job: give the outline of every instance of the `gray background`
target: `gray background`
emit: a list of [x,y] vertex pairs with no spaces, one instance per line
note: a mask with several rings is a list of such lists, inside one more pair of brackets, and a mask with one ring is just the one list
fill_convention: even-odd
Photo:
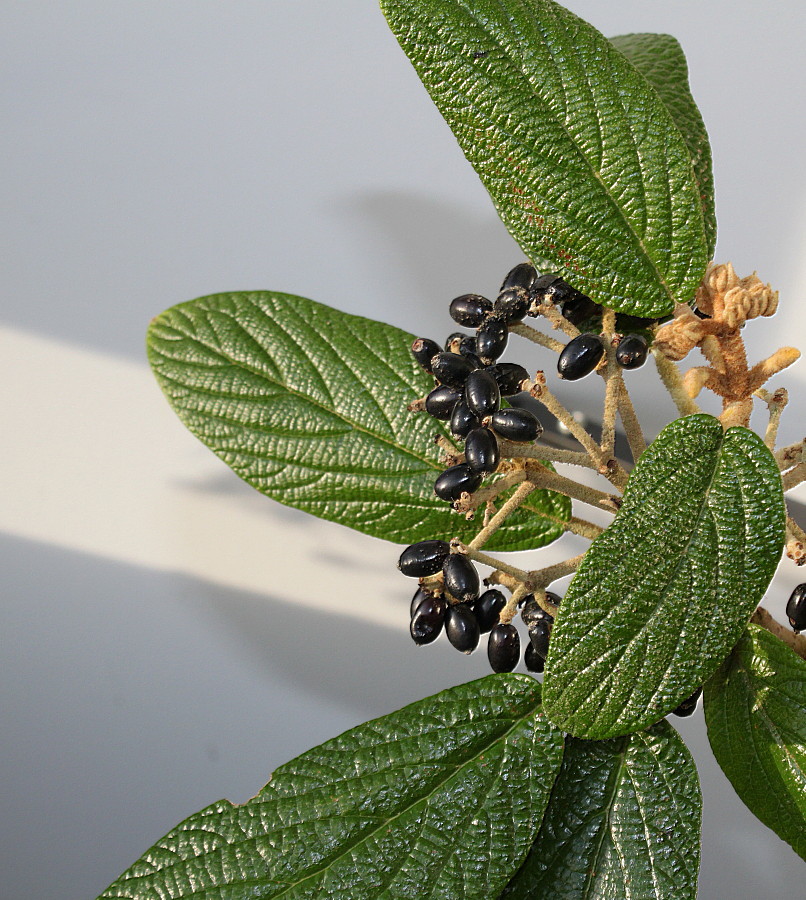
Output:
[[[172,825],[220,796],[240,803],[256,792],[277,764],[359,722],[486,671],[482,653],[467,659],[441,645],[416,652],[405,632],[410,590],[393,571],[398,548],[308,518],[257,496],[183,431],[154,386],[144,363],[143,336],[149,318],[175,302],[224,289],[283,289],[436,337],[450,330],[446,301],[465,290],[490,293],[520,254],[372,2],[71,2],[4,2],[0,7],[4,252],[0,333],[4,369],[0,562],[4,573],[1,700],[2,894],[3,898],[92,898]],[[720,233],[717,257],[774,282],[783,298],[778,320],[753,328],[753,354],[760,359],[780,343],[805,343],[798,305],[806,289],[803,44],[806,10],[796,3],[580,2],[567,5],[608,34],[665,30],[678,36],[689,58],[693,88],[713,140]],[[699,710],[693,720],[676,722],[698,759],[705,798],[702,898],[802,897],[803,865],[789,848],[754,820],[732,793],[710,756]],[[646,402],[656,388],[651,377],[632,379],[652,431],[672,417],[672,406]],[[799,573],[785,562],[766,602],[777,616]],[[562,393],[573,407],[594,415],[601,398],[584,383]],[[802,437],[800,408],[793,403],[781,432],[784,442]],[[804,383],[802,364],[777,381],[793,389]]]

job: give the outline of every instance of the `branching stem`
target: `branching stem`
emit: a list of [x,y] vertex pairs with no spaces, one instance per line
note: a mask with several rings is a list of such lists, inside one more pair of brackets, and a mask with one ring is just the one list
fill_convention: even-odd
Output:
[[660,378],[676,405],[680,416],[685,416],[702,412],[700,408],[688,394],[683,384],[683,380],[677,365],[657,349],[653,347],[652,352]]
[[794,651],[802,659],[806,660],[806,635],[797,634],[775,620],[765,608],[758,607],[749,621],[764,628],[777,637]]
[[565,346],[563,343],[528,325],[521,323],[510,326],[510,332],[521,336],[531,341],[556,352],[561,353]]

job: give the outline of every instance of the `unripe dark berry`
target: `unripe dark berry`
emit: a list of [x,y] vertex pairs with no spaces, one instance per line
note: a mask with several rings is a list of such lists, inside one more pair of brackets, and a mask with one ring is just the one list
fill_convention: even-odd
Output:
[[440,571],[450,552],[450,546],[448,542],[441,540],[424,540],[411,545],[404,550],[399,558],[398,567],[403,574],[412,577],[423,577],[435,574]]
[[413,596],[410,605],[410,616],[413,617],[418,607],[423,601],[432,597],[433,595],[422,587],[418,587]]
[[441,348],[436,342],[427,338],[418,338],[412,343],[411,350],[412,354],[417,362],[424,370],[430,374],[432,373],[431,361],[434,356],[439,353]]
[[573,288],[564,281],[560,276],[555,273],[548,273],[537,278],[532,287],[532,294],[542,301],[557,304],[565,302],[576,293]]
[[490,366],[485,369],[486,372],[494,377],[499,387],[501,396],[508,397],[521,392],[522,388],[521,386],[529,377],[527,370],[519,364],[507,362],[501,362]]
[[471,372],[466,379],[464,387],[464,399],[470,410],[480,418],[491,415],[499,409],[501,396],[498,384],[494,377],[486,371],[482,369]]
[[476,600],[479,594],[480,582],[479,576],[471,560],[463,554],[454,553],[449,555],[443,564],[442,568],[445,590],[462,603],[470,603]]
[[446,351],[435,354],[431,362],[433,375],[444,385],[462,388],[469,374],[476,369],[475,363],[467,357],[456,353]]
[[535,622],[529,629],[529,634],[530,640],[537,654],[545,660],[548,653],[551,629],[551,625],[547,620],[543,619]]
[[469,358],[480,367],[481,365],[477,352],[476,339],[475,335],[465,335],[459,343],[458,347],[458,351],[460,354]]
[[506,323],[501,317],[491,316],[477,329],[476,342],[478,355],[483,359],[496,360],[503,354],[508,342],[508,329]]
[[454,501],[459,500],[463,491],[471,494],[478,489],[482,481],[482,475],[472,471],[467,464],[461,463],[447,469],[439,475],[435,482],[434,490],[437,496],[446,501]]
[[530,640],[526,646],[524,657],[524,662],[528,671],[536,673],[543,673],[545,666],[545,659],[539,655]]
[[425,399],[425,410],[433,417],[440,420],[446,420],[450,419],[453,410],[457,403],[462,397],[462,389],[441,385],[430,392]]
[[448,607],[445,619],[445,629],[449,642],[459,651],[468,654],[475,650],[479,643],[480,635],[478,623],[472,609],[464,603],[459,603]]
[[515,442],[530,442],[536,440],[542,432],[542,426],[535,416],[528,410],[517,408],[508,408],[497,411],[491,418],[490,424],[494,431],[502,438]]
[[690,697],[680,703],[672,712],[675,715],[681,717],[686,717],[690,716],[695,712],[699,698],[702,692],[702,687],[699,687]]
[[462,325],[475,328],[482,324],[486,315],[492,310],[493,304],[486,298],[477,294],[464,294],[451,301],[449,312],[452,319]]
[[793,630],[797,633],[806,628],[806,583],[798,585],[793,591],[787,603],[786,610],[786,614]]
[[493,308],[496,315],[500,316],[508,323],[516,323],[521,321],[526,315],[530,305],[530,298],[528,292],[521,288],[509,288],[501,292],[495,302]]
[[524,262],[517,265],[510,270],[505,277],[500,288],[499,293],[511,288],[521,288],[529,292],[539,275],[532,264],[528,262]]
[[499,620],[500,613],[506,604],[506,599],[503,593],[496,589],[490,589],[481,594],[475,604],[474,609],[479,625],[481,633],[489,632],[492,628]]
[[420,604],[411,619],[410,628],[410,634],[416,644],[423,645],[433,642],[439,635],[443,627],[448,606],[448,601],[442,596],[425,598]]
[[466,439],[465,448],[465,460],[471,471],[483,474],[488,474],[493,472],[497,469],[500,458],[499,448],[495,435],[488,428],[478,427],[469,432]]
[[542,608],[535,597],[531,595],[521,610],[521,618],[525,625],[529,628],[533,627],[538,621],[546,621],[550,624],[554,622],[554,617]]
[[596,367],[604,355],[605,347],[599,335],[588,333],[583,333],[574,338],[567,343],[558,360],[557,369],[560,377],[569,380],[578,380],[592,372]]
[[520,639],[517,629],[511,624],[498,623],[492,629],[489,635],[487,649],[489,662],[493,671],[497,673],[511,672],[518,664],[520,657]]
[[602,311],[602,307],[580,292],[576,291],[562,304],[562,314],[564,318],[572,324],[579,325],[587,319]]
[[476,415],[472,413],[464,400],[460,399],[455,405],[450,418],[450,429],[452,434],[458,437],[463,438],[467,437],[471,430],[480,426],[480,420]]
[[617,363],[623,368],[629,370],[636,369],[643,365],[646,361],[648,353],[648,345],[646,340],[642,335],[630,334],[623,337],[616,348],[615,354]]

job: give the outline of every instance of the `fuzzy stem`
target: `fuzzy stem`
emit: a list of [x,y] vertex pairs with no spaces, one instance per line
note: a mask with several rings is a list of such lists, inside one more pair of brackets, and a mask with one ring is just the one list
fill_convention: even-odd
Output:
[[574,516],[566,523],[565,527],[567,531],[588,539],[593,540],[601,534],[605,529],[591,522]]
[[458,548],[459,552],[466,554],[468,558],[482,564],[509,575],[521,582],[526,582],[530,574],[529,572],[510,565],[468,545],[463,544],[457,539],[451,542],[452,547]]
[[636,463],[646,449],[646,442],[638,419],[621,372],[619,370],[616,376],[619,382],[619,392],[618,405],[620,417],[623,424],[633,460]]
[[514,325],[510,326],[509,331],[560,354],[566,346],[562,343],[530,326],[519,323]]
[[499,621],[503,624],[510,624],[515,614],[520,601],[529,591],[528,587],[524,584],[519,584],[514,590],[507,602],[505,606],[501,611],[499,615]]
[[521,444],[503,440],[499,440],[500,455],[505,458],[524,458],[563,463],[591,468],[597,468],[588,455],[583,452],[558,449],[538,444]]
[[767,404],[769,413],[769,420],[764,437],[764,442],[770,451],[774,452],[780,420],[784,409],[788,402],[788,393],[785,388],[780,388],[771,395],[766,390],[760,389],[754,393]]
[[602,420],[601,445],[601,451],[609,458],[614,456],[615,442],[615,422],[618,409],[618,403],[620,391],[617,376],[617,364],[612,346],[607,347],[607,364],[602,376],[605,380],[605,394]]
[[680,416],[685,416],[701,412],[701,410],[691,397],[686,393],[678,367],[661,352],[653,347],[652,352],[660,378],[676,405]]
[[483,546],[513,511],[519,507],[523,502],[537,487],[534,483],[526,482],[520,485],[512,496],[503,505],[475,537],[467,547],[475,550]]
[[549,320],[555,330],[561,330],[572,339],[581,333],[578,328],[562,316],[559,310],[552,304],[541,304],[540,311],[545,318]]
[[455,508],[458,513],[468,514],[491,501],[513,486],[526,480],[527,474],[524,468],[518,468],[505,474],[501,478],[489,485],[476,491],[465,501],[455,501]]
[[804,441],[802,440],[786,446],[778,450],[775,454],[775,459],[781,469],[789,468],[793,463],[797,463],[801,460],[804,448]]
[[788,491],[806,480],[806,463],[801,462],[782,475],[782,483],[784,492]]
[[538,486],[559,492],[569,497],[601,509],[605,509],[612,512],[618,509],[620,505],[620,498],[591,487],[586,486],[550,470],[538,462],[529,466],[527,470],[529,481]]
[[750,621],[764,628],[777,637],[788,646],[801,658],[806,660],[806,635],[796,634],[775,620],[765,608],[759,606],[752,616]]
[[537,589],[544,588],[555,581],[576,571],[585,556],[585,552],[564,561],[542,569],[529,572],[526,583],[533,591]]

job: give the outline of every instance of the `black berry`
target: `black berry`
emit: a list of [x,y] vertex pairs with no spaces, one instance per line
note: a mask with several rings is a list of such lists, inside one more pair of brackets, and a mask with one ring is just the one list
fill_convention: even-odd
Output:
[[424,645],[433,642],[439,635],[442,629],[448,607],[448,601],[443,597],[429,597],[422,601],[412,617],[410,625],[410,633],[415,643],[419,645]]
[[464,392],[465,402],[472,412],[481,418],[492,414],[497,411],[500,405],[501,394],[496,379],[484,369],[471,372],[465,381]]
[[620,341],[616,349],[615,354],[617,363],[622,367],[628,370],[636,369],[643,365],[647,359],[648,351],[648,345],[646,340],[642,335],[630,334],[624,336]]
[[497,434],[503,438],[515,442],[532,442],[542,433],[542,426],[535,416],[528,410],[517,408],[508,408],[497,411],[491,418],[490,424]]
[[477,353],[476,339],[475,335],[466,335],[460,340],[458,347],[458,351],[460,354],[469,358],[480,367],[481,365]]
[[699,687],[690,697],[683,701],[672,711],[674,715],[681,717],[686,717],[690,716],[695,712],[699,698],[702,692],[702,687]]
[[562,303],[569,299],[576,293],[572,287],[556,274],[545,274],[536,279],[532,287],[532,292],[536,297],[544,302],[550,302],[556,304]]
[[520,288],[529,292],[539,276],[533,265],[528,262],[524,262],[517,265],[510,270],[502,283],[499,293],[503,292],[511,288]]
[[508,329],[504,319],[496,316],[491,316],[477,329],[476,342],[478,355],[483,359],[496,360],[502,355],[507,345],[508,337]]
[[522,391],[521,385],[529,378],[527,370],[518,364],[507,362],[501,362],[490,366],[485,369],[486,372],[494,377],[499,387],[501,395],[505,397],[512,396]]
[[460,399],[455,405],[450,418],[450,429],[453,435],[462,438],[467,437],[471,430],[480,425],[480,419],[471,412],[465,401]]
[[467,556],[460,554],[450,554],[444,562],[442,568],[445,590],[462,603],[470,603],[476,600],[479,593],[480,581],[479,576],[471,560]]
[[422,587],[418,587],[412,598],[410,606],[410,616],[413,617],[418,607],[423,601],[432,597],[433,595]]
[[436,342],[427,338],[418,338],[412,343],[411,350],[412,354],[421,367],[428,373],[432,373],[431,361],[434,356],[439,353],[441,348]]
[[480,635],[478,623],[472,609],[464,603],[459,603],[448,607],[445,619],[445,629],[449,642],[459,651],[468,654],[475,650],[479,643]]
[[493,306],[495,314],[500,316],[508,323],[515,323],[520,321],[526,316],[530,303],[530,299],[526,290],[514,287],[501,291]]
[[786,610],[786,614],[793,629],[797,633],[806,628],[806,583],[798,585],[793,591],[787,603]]
[[425,410],[433,417],[440,420],[447,420],[450,418],[454,408],[462,396],[462,391],[457,388],[442,385],[437,387],[428,394],[425,400]]
[[477,294],[464,294],[451,301],[449,312],[452,319],[462,325],[475,328],[482,324],[486,315],[492,310],[492,303],[486,298]]
[[604,355],[605,347],[599,335],[588,333],[583,333],[569,341],[560,355],[557,367],[559,376],[567,380],[577,380],[587,375],[594,370]]
[[602,311],[602,307],[580,292],[575,292],[562,304],[562,314],[565,319],[575,325],[579,325],[587,319]]
[[455,387],[462,387],[470,373],[476,369],[475,363],[467,357],[456,353],[445,351],[436,354],[432,359],[432,371],[435,377],[444,385]]
[[446,339],[444,349],[447,352],[459,353],[462,341],[469,336],[463,332],[452,332]]
[[524,662],[528,671],[536,673],[540,673],[544,672],[545,662],[544,658],[539,655],[530,641],[528,641],[524,655]]
[[490,589],[481,594],[475,604],[474,609],[479,625],[481,633],[489,632],[493,626],[497,624],[499,620],[500,613],[506,604],[506,599],[501,591],[494,589]]
[[466,463],[471,471],[483,474],[493,473],[497,468],[500,458],[499,448],[495,435],[488,428],[478,427],[470,431],[466,438],[465,449],[465,455]]
[[498,623],[492,629],[489,635],[487,649],[489,662],[493,671],[497,673],[511,672],[517,666],[520,656],[520,638],[517,630],[513,625]]
[[463,463],[449,468],[439,475],[435,482],[434,490],[437,496],[446,501],[457,501],[463,492],[472,494],[481,485],[482,475],[472,471],[467,464]]
[[545,660],[548,653],[551,629],[551,625],[547,620],[543,619],[535,622],[529,629],[529,634],[530,640],[537,654]]
[[521,611],[521,618],[529,630],[539,621],[545,621],[550,624],[553,623],[554,617],[543,609],[532,595],[524,605]]
[[399,558],[398,567],[403,574],[412,577],[423,577],[435,574],[440,571],[450,552],[450,546],[448,542],[441,540],[424,540],[411,545],[404,550]]

